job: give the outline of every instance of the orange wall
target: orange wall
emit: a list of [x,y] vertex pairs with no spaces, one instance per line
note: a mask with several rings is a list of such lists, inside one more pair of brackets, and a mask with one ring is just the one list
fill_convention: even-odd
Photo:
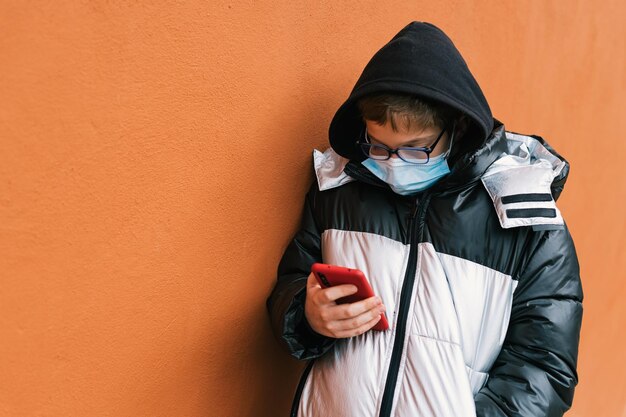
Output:
[[575,240],[581,263],[585,297],[578,387],[571,416],[623,416],[626,405],[625,305],[626,291],[625,223],[626,91],[625,3],[618,1],[362,1],[274,2],[202,1],[122,2],[10,2],[0,4],[0,416],[286,416],[302,365],[284,354],[272,338],[264,302],[273,284],[277,262],[298,222],[304,192],[311,180],[311,149],[325,147],[328,122],[373,53],[411,20],[433,21],[451,36],[469,63],[496,115],[511,130],[542,135],[572,163],[571,175],[559,203]]

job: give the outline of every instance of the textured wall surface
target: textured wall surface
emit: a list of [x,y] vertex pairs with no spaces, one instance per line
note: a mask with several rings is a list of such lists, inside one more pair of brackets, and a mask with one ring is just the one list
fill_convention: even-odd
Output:
[[113,2],[109,1],[25,2],[7,0],[0,3],[0,416],[286,416],[302,365],[281,351],[272,337],[264,303],[273,284],[277,262],[299,220],[303,194],[311,181],[311,149],[326,147],[328,123],[373,53],[411,20],[433,21],[456,42],[486,94],[494,113],[512,131],[541,135],[572,163],[571,174],[559,204],[574,237],[581,264],[585,296],[578,387],[570,416],[624,416],[626,411],[626,356],[624,352],[626,316],[626,224],[624,220],[626,133],[626,7],[622,1],[498,1],[264,1]]

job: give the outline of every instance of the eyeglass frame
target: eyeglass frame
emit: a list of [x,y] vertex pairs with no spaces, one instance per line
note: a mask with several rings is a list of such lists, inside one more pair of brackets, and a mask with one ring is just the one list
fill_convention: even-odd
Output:
[[[369,151],[373,147],[381,148],[387,152],[387,158],[372,158],[375,160],[387,160],[391,158],[394,153],[402,160],[408,163],[417,164],[427,164],[430,159],[430,154],[432,153],[445,132],[448,131],[446,127],[443,128],[433,144],[428,147],[406,147],[390,148],[383,144],[380,145],[369,142],[370,139],[365,126],[364,129],[364,137],[366,142],[357,141],[356,144],[361,150],[366,157],[371,158],[371,157]],[[403,150],[410,151],[420,151],[426,153],[427,156],[425,162],[415,162],[415,160],[408,160],[403,158],[398,152]],[[367,152],[366,152],[362,145],[368,146],[369,148]]]

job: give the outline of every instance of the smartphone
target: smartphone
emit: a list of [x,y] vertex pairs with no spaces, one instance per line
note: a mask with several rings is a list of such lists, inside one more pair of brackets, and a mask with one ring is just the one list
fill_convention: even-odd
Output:
[[[319,263],[313,263],[311,270],[320,285],[324,288],[346,284],[350,284],[355,285],[358,289],[356,293],[338,299],[335,301],[339,304],[356,302],[371,297],[375,295],[363,272],[357,269]],[[384,312],[379,321],[372,329],[382,331],[387,330],[389,326]]]

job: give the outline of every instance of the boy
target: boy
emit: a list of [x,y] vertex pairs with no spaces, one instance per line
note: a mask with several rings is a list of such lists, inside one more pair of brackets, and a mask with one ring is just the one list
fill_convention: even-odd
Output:
[[[330,150],[314,153],[315,182],[306,196],[302,225],[280,261],[277,282],[267,302],[276,336],[293,357],[309,361],[296,392],[291,415],[300,417],[477,416],[560,416],[571,407],[577,377],[576,368],[583,296],[576,253],[569,231],[556,205],[568,175],[570,165],[541,138],[508,132],[492,114],[484,95],[452,41],[432,23],[411,22],[372,57],[345,103],[337,111],[329,128]],[[351,304],[336,304],[336,300],[355,291],[350,284],[322,289],[309,271],[315,261],[363,270],[377,296]],[[384,313],[391,328],[383,332],[370,330]]]

